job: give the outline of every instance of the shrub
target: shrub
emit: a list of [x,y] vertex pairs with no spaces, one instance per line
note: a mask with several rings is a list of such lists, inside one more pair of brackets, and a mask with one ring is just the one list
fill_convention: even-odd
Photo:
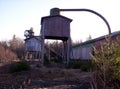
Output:
[[44,64],[46,64],[46,65],[50,63],[49,59],[48,59],[47,55],[44,54]]
[[89,66],[87,65],[83,65],[79,68],[83,71],[88,71],[89,70]]
[[[101,45],[102,46],[98,49],[94,47],[94,54],[96,55],[92,55],[93,62],[95,63],[95,74],[96,72],[95,76],[96,74],[95,78],[97,78],[93,80],[95,80],[97,84],[96,85],[97,87],[101,86],[103,87],[99,89],[108,89],[108,88],[110,89],[110,86],[114,87],[115,89],[120,89],[120,84],[118,88],[115,88],[116,86],[113,85],[113,83],[116,83],[112,81],[118,80],[120,83],[120,39],[117,38],[117,39],[113,41],[113,39],[112,41],[110,36],[106,38],[106,42],[102,42]],[[118,82],[116,82],[117,86],[118,86]],[[102,85],[99,85],[100,84]]]
[[82,65],[80,61],[77,61],[72,63],[72,68],[77,69],[81,68],[81,64]]
[[80,69],[83,71],[87,71],[93,68],[94,65],[93,64],[91,61],[83,61],[79,60],[81,61],[76,61],[70,62],[68,66],[67,67],[67,68]]
[[17,63],[10,66],[10,71],[11,73],[23,71],[27,71],[31,69],[30,65],[26,62],[25,61],[21,61]]
[[64,77],[65,76],[65,72],[62,70],[60,74],[61,74],[61,77]]
[[63,61],[63,59],[59,57],[60,58],[56,58],[52,60],[57,63],[62,63]]
[[48,73],[51,74],[53,72],[50,70],[48,70]]
[[63,63],[63,59],[60,57],[52,57],[50,60],[56,63]]

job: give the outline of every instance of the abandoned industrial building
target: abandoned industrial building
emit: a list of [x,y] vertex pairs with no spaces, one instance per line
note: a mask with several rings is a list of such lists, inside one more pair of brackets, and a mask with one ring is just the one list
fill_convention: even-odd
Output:
[[[107,35],[103,36],[93,39],[87,41],[71,47],[70,54],[70,60],[91,60],[91,54],[95,53],[93,51],[93,46],[99,48],[100,46],[100,42],[104,42],[106,37],[106,36]],[[33,37],[25,39],[25,50],[26,58],[30,59],[31,58],[36,59],[36,58],[38,59],[42,57],[40,57],[41,45],[41,37],[39,36],[33,36]],[[62,56],[58,54],[60,53],[55,52],[52,48],[49,48],[45,47],[45,50],[47,50],[47,52],[45,52],[48,56],[50,61],[50,58],[51,54],[57,55],[58,56]],[[116,31],[116,32],[111,33],[111,38],[113,41],[116,37],[120,36],[120,31]],[[52,53],[49,53],[50,52]]]
[[[79,44],[72,47],[71,54],[71,59],[72,59],[76,60],[74,59],[85,60],[91,60],[91,54],[94,54],[93,50],[93,46],[97,48],[100,48],[100,43],[105,41],[106,40],[106,36],[108,35],[104,36],[103,36],[93,39],[90,40]],[[111,33],[111,40],[115,40],[116,38],[116,37],[120,36],[120,31],[116,31],[116,32]]]

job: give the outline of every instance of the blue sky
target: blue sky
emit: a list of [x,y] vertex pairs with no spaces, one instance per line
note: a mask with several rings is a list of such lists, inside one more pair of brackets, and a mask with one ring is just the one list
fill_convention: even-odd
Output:
[[[109,23],[111,27],[112,32],[120,30],[120,12],[119,8],[120,8],[119,2],[120,2],[119,0],[0,0],[0,41],[3,40],[7,40],[11,39],[14,34],[19,37],[23,39],[24,39],[24,31],[32,27],[34,28],[35,35],[39,35],[40,31],[40,23],[41,17],[46,16],[50,15],[49,14],[50,9],[56,7],[63,9],[76,8],[84,8],[91,9],[99,13],[105,17]],[[89,35],[91,35],[93,39],[94,38],[107,34],[108,34],[108,30],[106,25],[103,21],[102,19],[101,19],[97,16],[91,13],[87,12],[61,12],[61,15],[63,15],[69,18],[73,19],[73,21],[71,24],[71,36],[74,41],[83,40],[84,42]]]

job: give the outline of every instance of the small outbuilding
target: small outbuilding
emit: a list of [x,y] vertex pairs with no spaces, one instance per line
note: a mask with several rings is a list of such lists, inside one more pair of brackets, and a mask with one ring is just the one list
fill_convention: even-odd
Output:
[[32,36],[32,37],[25,39],[25,58],[28,59],[39,59],[40,55],[41,47],[41,37],[39,36]]

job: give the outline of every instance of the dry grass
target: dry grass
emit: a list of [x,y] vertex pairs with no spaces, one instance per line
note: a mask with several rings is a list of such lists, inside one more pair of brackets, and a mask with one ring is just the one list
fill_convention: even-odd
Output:
[[79,69],[69,69],[54,67],[41,67],[39,68],[34,66],[30,71],[25,71],[13,73],[6,72],[4,71],[9,69],[7,69],[9,65],[5,65],[5,66],[0,67],[1,71],[0,69],[0,89],[14,89],[12,88],[17,89],[39,89],[41,88],[46,89],[44,88],[49,89],[50,89],[79,89],[74,87],[81,87],[81,83],[86,80],[88,83],[90,80],[91,73],[89,72],[81,72],[81,70]]

